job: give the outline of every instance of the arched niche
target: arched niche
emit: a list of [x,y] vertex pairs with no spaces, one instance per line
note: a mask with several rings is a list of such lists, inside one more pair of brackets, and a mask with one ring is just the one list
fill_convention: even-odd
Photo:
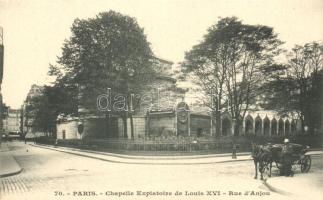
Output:
[[262,120],[260,116],[258,115],[255,120],[255,134],[258,135],[262,135]]
[[291,128],[290,123],[288,119],[285,121],[285,135],[290,135],[291,133],[290,134]]
[[277,135],[277,122],[276,118],[273,118],[271,121],[271,135]]
[[246,119],[245,120],[245,134],[248,135],[254,134],[254,130],[253,125],[254,121],[251,115],[247,115]]
[[280,118],[278,122],[278,134],[280,135],[284,135],[284,122],[282,118]]
[[296,121],[294,118],[291,123],[291,133],[292,135],[296,135],[297,129]]
[[264,130],[262,131],[264,131],[264,135],[269,135],[270,133],[270,121],[268,117],[266,116],[263,121]]

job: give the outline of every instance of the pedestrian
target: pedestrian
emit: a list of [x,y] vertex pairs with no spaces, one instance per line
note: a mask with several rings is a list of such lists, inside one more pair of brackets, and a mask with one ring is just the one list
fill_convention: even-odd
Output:
[[289,139],[285,138],[284,140],[284,144],[282,148],[282,173],[280,174],[287,176],[293,176],[292,167],[292,148],[289,142]]
[[238,157],[236,155],[237,151],[237,147],[235,143],[233,143],[232,154],[232,159],[236,159]]
[[26,132],[24,135],[24,142],[26,145]]

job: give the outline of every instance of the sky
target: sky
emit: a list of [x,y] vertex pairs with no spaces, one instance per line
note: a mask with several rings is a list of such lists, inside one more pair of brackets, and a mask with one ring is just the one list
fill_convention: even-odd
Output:
[[11,0],[0,0],[0,26],[3,27],[5,52],[4,57],[4,77],[2,87],[2,91],[4,102],[13,108],[19,108],[23,102],[32,84],[42,85],[51,83],[52,78],[47,75],[49,64],[54,64],[61,53],[61,49],[64,39],[70,38],[70,28],[75,18],[85,19],[95,17],[98,13],[113,10],[136,18],[139,24],[143,28],[146,35],[156,56],[177,63],[183,61],[185,51],[188,51],[202,39],[208,27],[216,23],[220,17],[236,16],[246,24],[260,24],[273,27],[281,40],[285,42],[284,48],[290,49],[296,44],[302,44],[313,41],[323,41],[323,0],[273,0],[269,1],[263,0],[117,0]]

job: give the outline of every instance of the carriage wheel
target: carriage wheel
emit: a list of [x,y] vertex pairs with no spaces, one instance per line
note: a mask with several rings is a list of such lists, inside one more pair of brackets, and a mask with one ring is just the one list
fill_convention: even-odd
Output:
[[311,160],[310,156],[306,155],[302,160],[301,158],[301,164],[300,162],[301,167],[301,171],[302,173],[306,173],[310,170],[311,164]]
[[277,168],[279,172],[280,177],[282,174],[283,176],[284,171],[283,173],[283,164],[279,163],[280,162],[275,162]]
[[265,180],[269,177],[270,173],[270,168],[269,170],[270,164],[271,163],[264,162],[263,164],[264,166],[262,170],[263,178]]

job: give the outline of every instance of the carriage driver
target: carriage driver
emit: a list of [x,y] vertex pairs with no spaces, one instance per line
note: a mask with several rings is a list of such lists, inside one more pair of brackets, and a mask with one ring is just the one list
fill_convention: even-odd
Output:
[[284,140],[284,144],[282,150],[282,172],[281,170],[282,175],[289,176],[293,176],[292,167],[292,147],[289,142],[289,139],[285,138]]

